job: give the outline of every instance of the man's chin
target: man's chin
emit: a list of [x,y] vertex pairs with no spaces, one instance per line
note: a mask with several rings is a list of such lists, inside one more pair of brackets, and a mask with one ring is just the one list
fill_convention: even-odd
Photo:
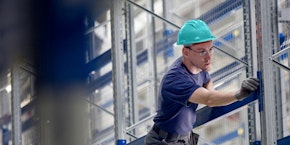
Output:
[[211,68],[209,67],[207,67],[201,70],[208,72],[209,71],[210,71]]

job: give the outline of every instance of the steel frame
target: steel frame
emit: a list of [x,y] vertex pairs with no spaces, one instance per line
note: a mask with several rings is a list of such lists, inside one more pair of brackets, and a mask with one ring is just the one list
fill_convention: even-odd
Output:
[[115,139],[117,142],[125,140],[124,131],[125,121],[125,117],[124,96],[124,83],[123,85],[124,79],[124,70],[123,51],[124,53],[123,46],[123,42],[122,15],[122,1],[118,0],[112,0],[111,17],[112,42],[112,61],[113,69],[112,67],[113,73],[113,90],[114,106],[114,110],[115,118],[114,116],[115,134]]

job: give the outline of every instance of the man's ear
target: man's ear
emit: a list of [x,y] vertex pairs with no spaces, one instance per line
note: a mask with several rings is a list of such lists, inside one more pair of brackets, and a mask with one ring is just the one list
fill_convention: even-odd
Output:
[[188,56],[189,54],[189,52],[187,48],[183,47],[182,50],[183,57],[184,56]]

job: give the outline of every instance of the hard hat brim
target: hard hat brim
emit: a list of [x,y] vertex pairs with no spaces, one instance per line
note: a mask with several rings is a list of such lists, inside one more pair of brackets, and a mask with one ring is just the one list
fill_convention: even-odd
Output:
[[209,38],[196,41],[186,42],[179,42],[178,40],[176,44],[179,45],[189,45],[197,43],[207,42],[208,41],[212,41],[216,39],[216,37],[214,36],[212,36]]

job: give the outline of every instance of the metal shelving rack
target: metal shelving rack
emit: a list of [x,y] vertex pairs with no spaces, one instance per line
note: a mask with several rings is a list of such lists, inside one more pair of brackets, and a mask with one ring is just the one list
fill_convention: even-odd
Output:
[[[149,85],[143,88],[146,92],[145,96],[149,94],[153,99],[149,100],[153,106],[156,105],[159,78],[161,75],[158,69],[158,53],[163,52],[158,44],[163,42],[157,42],[157,31],[156,24],[161,21],[163,30],[172,30],[179,29],[181,24],[185,19],[173,10],[175,1],[161,0],[163,10],[162,15],[157,15],[155,7],[155,0],[111,0],[108,19],[96,26],[92,19],[89,28],[84,35],[90,35],[91,51],[88,52],[87,72],[98,71],[112,62],[112,69],[103,75],[94,75],[89,82],[88,90],[93,91],[113,84],[111,90],[106,94],[102,94],[113,98],[108,104],[112,101],[113,112],[98,102],[101,93],[95,93],[96,97],[92,95],[91,100],[84,100],[94,109],[98,109],[94,115],[100,112],[111,115],[109,119],[114,118],[114,124],[110,127],[105,129],[102,140],[98,142],[94,134],[95,128],[90,129],[90,144],[98,144],[107,141],[110,143],[123,144],[127,141],[132,143],[140,137],[140,132],[139,127],[148,122],[154,117],[155,107],[147,107],[147,114],[140,114],[140,93],[138,89],[139,82],[138,63],[142,63],[146,62],[150,71],[147,75],[145,80]],[[289,45],[289,40],[285,41],[286,48],[280,50],[278,34],[281,22],[286,25],[286,31],[282,30],[289,39],[289,20],[286,18],[290,4],[289,0],[280,1],[274,0],[241,0],[237,1],[231,0],[226,0],[222,1],[217,1],[207,13],[199,15],[200,8],[194,10],[194,16],[205,19],[209,23],[213,23],[216,19],[220,19],[230,12],[242,7],[243,21],[243,35],[246,58],[242,60],[218,47],[217,50],[223,55],[229,57],[239,64],[244,66],[236,71],[244,71],[246,67],[246,76],[256,76],[260,77],[261,83],[261,88],[258,96],[252,96],[250,102],[228,106],[220,109],[217,113],[223,115],[249,103],[247,107],[247,115],[248,121],[246,127],[249,134],[245,137],[249,144],[258,144],[269,145],[282,143],[279,140],[285,139],[289,142],[286,124],[288,123],[284,113],[288,106],[284,102],[288,97],[282,88],[285,87],[282,83],[283,79],[282,70],[289,73],[290,72]],[[21,130],[22,127],[31,127],[21,122],[22,113],[21,109],[27,111],[27,108],[20,108],[21,98],[19,66],[14,66],[11,68],[12,86],[11,105],[12,109],[12,119],[2,118],[4,123],[11,122],[12,130],[7,132],[12,134],[9,139],[4,137],[6,145],[8,140],[12,141],[14,145],[18,145],[22,144],[22,136],[27,130]],[[143,38],[152,43],[142,44],[145,49],[137,53],[136,35],[133,29],[137,26],[134,22],[135,12],[142,13],[146,13],[146,25],[151,25],[146,28],[146,33]],[[94,38],[94,31],[99,28],[106,25],[106,29],[111,29],[111,42],[112,48],[106,51],[102,54],[98,54]],[[197,126],[217,118],[202,118]],[[288,57],[288,65],[281,62],[281,57],[287,53]],[[285,2],[285,8],[278,12],[278,2]],[[204,107],[199,113],[209,113],[212,109]],[[219,77],[219,82],[227,80],[224,75],[219,75],[213,74]],[[90,121],[103,121],[102,116],[96,120],[97,116],[93,116]],[[194,6],[196,8],[204,1],[195,1]],[[194,2],[186,2],[181,6],[184,7]],[[173,30],[172,38],[176,38],[176,32]],[[165,42],[171,45],[171,41]],[[91,127],[99,125],[95,123]],[[214,11],[219,11],[219,13],[214,13]],[[223,114],[222,109],[226,110]],[[257,104],[251,102],[257,102]]]

